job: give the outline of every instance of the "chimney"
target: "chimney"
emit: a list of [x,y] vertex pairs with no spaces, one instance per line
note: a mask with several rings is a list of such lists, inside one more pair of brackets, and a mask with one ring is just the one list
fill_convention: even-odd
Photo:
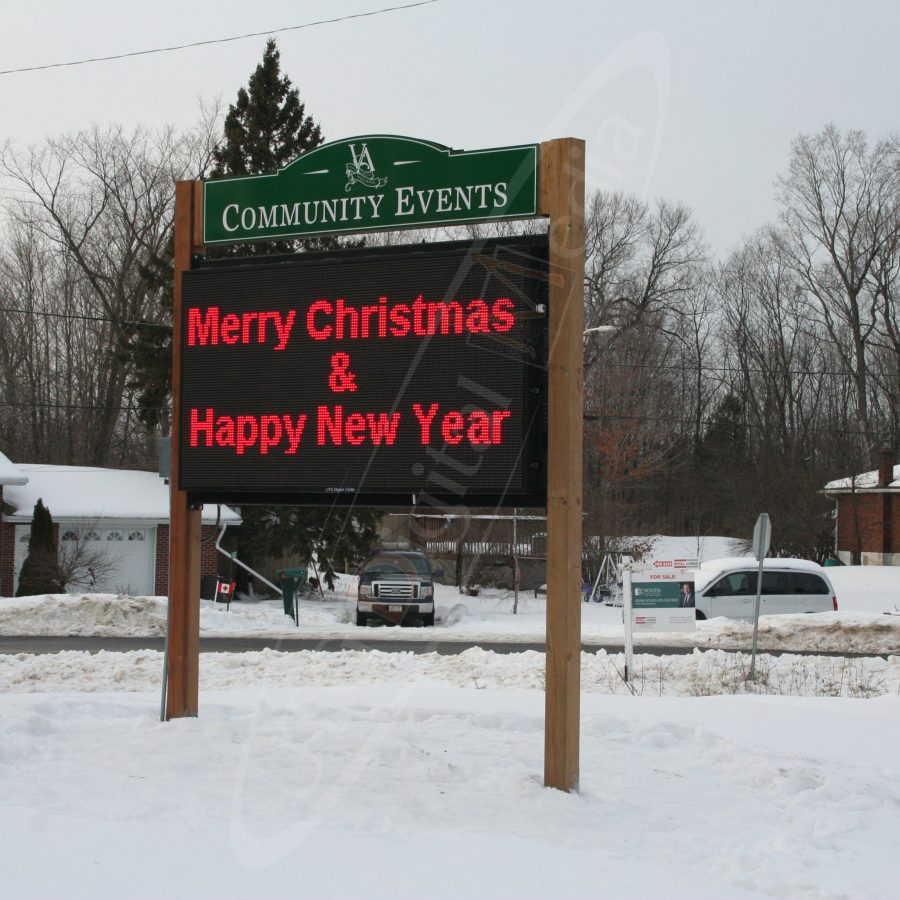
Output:
[[879,451],[878,480],[878,487],[887,487],[893,480],[893,471],[895,463],[895,456],[892,448],[884,448]]

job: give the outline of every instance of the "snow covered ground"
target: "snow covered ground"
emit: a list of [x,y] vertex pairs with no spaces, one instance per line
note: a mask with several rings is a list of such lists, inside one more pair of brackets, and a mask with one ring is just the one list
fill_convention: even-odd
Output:
[[[155,652],[0,656],[0,844],[4,849],[4,895],[17,898],[189,897],[489,897],[790,898],[897,897],[896,849],[900,836],[898,659],[871,661],[890,693],[868,700],[792,694],[834,690],[837,661],[819,659],[823,669],[801,660],[806,677],[786,674],[781,695],[701,696],[723,678],[725,654],[698,651],[689,657],[638,658],[638,694],[631,695],[614,672],[622,657],[586,656],[579,793],[568,795],[543,788],[542,656],[534,652],[504,656],[477,649],[452,657],[377,652],[203,654],[199,719],[158,722],[161,654]],[[760,671],[770,685],[772,668],[792,662],[763,656]],[[666,695],[659,697],[657,666],[666,670]]]
[[[299,634],[366,638],[370,651],[202,653],[200,718],[159,723],[161,652],[0,654],[0,844],[4,849],[3,895],[16,898],[303,897],[444,898],[459,897],[814,898],[899,897],[895,850],[900,842],[900,629],[900,615],[883,615],[898,604],[900,571],[832,569],[842,612],[763,619],[761,646],[873,649],[893,655],[863,659],[760,654],[755,682],[747,683],[748,657],[701,646],[748,644],[749,627],[720,619],[699,625],[692,655],[656,657],[637,653],[631,683],[624,683],[622,653],[582,654],[581,786],[571,795],[543,788],[544,656],[533,651],[504,655],[476,648],[454,655],[380,652],[377,639],[542,638],[545,599],[524,595],[520,615],[512,615],[512,597],[495,591],[464,598],[451,588],[440,590],[435,629],[359,629],[350,622],[353,581],[346,577],[328,599],[303,602]],[[0,634],[162,634],[166,599],[78,595],[0,600]],[[204,634],[297,635],[277,599],[202,606]],[[583,604],[584,636],[622,640],[621,608]]]
[[[511,592],[484,589],[478,597],[462,596],[454,587],[438,586],[436,596],[437,616],[435,629],[358,628],[354,618],[355,578],[343,576],[326,598],[301,601],[298,628],[284,615],[281,598],[238,600],[227,611],[224,605],[204,601],[201,610],[201,634],[212,636],[318,637],[323,639],[362,638],[375,644],[381,639],[399,640],[524,641],[543,640],[547,599],[532,592],[520,592],[518,614],[514,614]],[[846,567],[829,569],[839,600],[839,613],[764,617],[760,623],[759,648],[772,649],[900,653],[900,567]],[[165,633],[166,598],[81,594],[0,600],[0,635],[60,635],[159,636]],[[720,618],[698,623],[696,632],[641,634],[640,642],[704,647],[745,648],[751,643],[752,625]],[[582,604],[582,633],[585,641],[616,644],[624,640],[622,609],[599,603]]]

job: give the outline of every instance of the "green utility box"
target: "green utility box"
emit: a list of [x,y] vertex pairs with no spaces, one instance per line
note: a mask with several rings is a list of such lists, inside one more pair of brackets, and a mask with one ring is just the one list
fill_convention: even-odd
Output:
[[297,618],[295,602],[296,589],[307,581],[307,568],[302,568],[286,568],[277,570],[277,575],[282,591],[284,607],[284,614],[290,616],[296,620]]

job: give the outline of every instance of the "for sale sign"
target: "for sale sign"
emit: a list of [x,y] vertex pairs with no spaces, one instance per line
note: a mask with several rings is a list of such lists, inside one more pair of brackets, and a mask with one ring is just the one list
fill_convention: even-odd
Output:
[[454,502],[524,505],[545,503],[547,264],[547,237],[296,255],[282,259],[229,261],[192,270],[183,276],[180,484],[196,501],[407,504],[432,497]]
[[631,577],[633,630],[638,631],[685,631],[696,629],[695,612],[694,582],[687,572],[655,567],[653,571],[633,572]]

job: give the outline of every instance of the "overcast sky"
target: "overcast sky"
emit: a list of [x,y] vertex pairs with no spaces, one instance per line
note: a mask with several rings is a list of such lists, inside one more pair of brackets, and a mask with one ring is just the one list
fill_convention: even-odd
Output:
[[[773,180],[786,167],[792,138],[832,122],[843,128],[860,128],[874,138],[900,127],[899,3],[894,0],[755,0],[746,3],[727,0],[439,0],[431,5],[277,34],[283,66],[328,140],[360,134],[389,133],[419,137],[461,149],[478,149],[575,135],[588,141],[588,188],[619,188],[649,199],[662,196],[691,205],[712,249],[721,254],[774,216]],[[109,62],[0,76],[3,138],[26,144],[94,123],[190,124],[198,118],[200,101],[231,103],[261,57],[266,38],[256,38]],[[121,3],[102,0],[4,3],[0,69],[39,65],[258,32],[402,4],[406,0],[320,0]]]

